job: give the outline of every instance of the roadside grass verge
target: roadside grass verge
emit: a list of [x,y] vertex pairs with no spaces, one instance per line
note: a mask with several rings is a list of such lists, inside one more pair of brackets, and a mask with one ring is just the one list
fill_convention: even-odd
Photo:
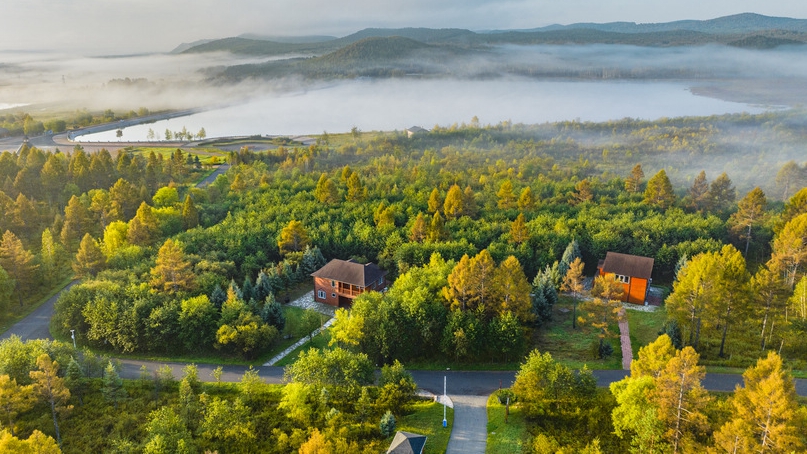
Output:
[[527,423],[519,406],[510,405],[509,415],[506,419],[506,406],[501,404],[495,392],[489,398],[487,404],[487,417],[488,415],[486,453],[495,454],[519,454],[526,451],[530,434],[527,429]]
[[[622,356],[620,347],[617,339],[610,340],[614,353],[606,360],[595,359],[592,352],[592,345],[598,341],[596,330],[585,329],[579,326],[572,328],[573,306],[573,301],[570,297],[561,296],[553,309],[553,320],[546,326],[536,330],[533,340],[533,347],[542,352],[549,352],[555,360],[573,369],[579,369],[586,365],[591,369],[621,369]],[[611,332],[619,333],[619,328],[615,325],[611,328]],[[580,316],[580,306],[578,302],[577,315]]]
[[23,306],[20,307],[17,298],[13,297],[9,306],[10,311],[3,316],[0,316],[0,334],[3,334],[15,324],[29,315],[48,300],[59,292],[73,280],[72,276],[60,281],[51,288],[41,288],[33,294],[23,298]]
[[[397,421],[396,430],[410,432],[427,436],[424,452],[426,454],[441,454],[446,452],[447,447],[453,425],[454,409],[448,408],[446,413],[447,427],[442,428],[443,412],[443,406],[440,404],[431,400],[421,400],[412,405],[412,412],[403,416]],[[392,440],[391,436],[387,441],[387,446]]]

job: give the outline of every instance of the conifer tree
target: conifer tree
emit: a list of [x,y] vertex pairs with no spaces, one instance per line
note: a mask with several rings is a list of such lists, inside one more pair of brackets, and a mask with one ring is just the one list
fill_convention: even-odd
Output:
[[195,276],[191,268],[190,263],[186,260],[180,244],[169,238],[159,249],[155,267],[151,269],[151,286],[157,290],[172,293],[193,290],[196,286]]
[[36,272],[39,265],[35,263],[34,255],[23,247],[21,240],[11,231],[7,230],[4,233],[0,242],[0,265],[8,274],[13,279],[20,306],[23,305],[22,295],[28,291],[33,286]]
[[516,219],[511,223],[510,232],[510,237],[509,242],[517,244],[521,244],[528,240],[529,236],[529,233],[526,226],[525,219],[523,213],[519,213]]
[[642,181],[645,175],[644,174],[641,164],[636,164],[633,168],[629,177],[625,181],[624,187],[627,192],[632,193],[638,193],[641,188]]
[[101,391],[106,401],[113,403],[115,409],[117,409],[120,402],[128,395],[123,385],[123,381],[119,375],[117,369],[110,360],[104,370],[103,377],[103,385]]
[[584,264],[578,256],[570,265],[568,270],[563,277],[562,290],[572,293],[573,301],[573,315],[572,313],[573,328],[576,328],[576,312],[578,301],[578,296],[583,290],[583,272]]
[[431,192],[428,201],[428,213],[434,213],[438,212],[443,205],[442,199],[440,198],[440,194],[437,188],[434,188]]
[[55,431],[57,444],[61,445],[61,439],[57,415],[64,415],[74,408],[68,404],[70,397],[70,390],[65,386],[64,379],[58,376],[59,364],[51,359],[48,354],[44,353],[38,357],[36,362],[38,370],[28,372],[33,382],[34,390],[50,408]]
[[421,243],[428,237],[428,229],[426,223],[425,218],[422,213],[418,213],[418,215],[415,220],[410,231],[410,241],[414,242]]
[[277,245],[278,244],[281,254],[287,254],[291,252],[299,252],[304,250],[306,246],[310,245],[310,239],[307,232],[300,221],[292,220],[281,230]]
[[81,241],[72,267],[78,277],[94,276],[105,267],[106,262],[106,258],[98,245],[97,241],[88,233],[84,235]]
[[644,203],[657,206],[662,209],[668,208],[674,204],[676,199],[671,183],[664,169],[662,169],[648,181],[644,194]]
[[437,242],[443,240],[446,235],[444,221],[438,210],[432,218],[431,223],[429,228],[429,232],[428,239],[433,242]]
[[498,266],[494,280],[496,298],[499,300],[498,315],[503,316],[507,311],[511,312],[523,323],[531,322],[533,318],[531,311],[530,286],[525,276],[520,263],[515,256],[510,256]]
[[505,180],[500,187],[497,193],[498,201],[498,207],[501,209],[509,209],[514,207],[515,205],[516,198],[513,192],[513,186],[511,180]]
[[12,436],[15,436],[16,418],[20,413],[24,413],[29,410],[34,406],[36,399],[34,394],[32,385],[18,385],[16,379],[9,378],[9,375],[0,375],[0,418],[2,418],[3,425],[8,428]]
[[521,191],[518,201],[518,208],[523,211],[531,210],[535,208],[535,199],[531,187],[527,186]]
[[154,243],[158,236],[159,232],[159,228],[157,219],[153,212],[152,208],[144,202],[142,202],[135,215],[129,223],[127,234],[129,243],[142,246],[148,246]]
[[455,184],[450,187],[445,199],[443,206],[443,211],[447,219],[455,219],[465,214],[464,211],[464,201],[463,192],[457,184]]
[[185,199],[183,203],[182,212],[183,226],[186,230],[194,228],[199,225],[199,212],[194,203],[190,195],[186,195]]
[[314,191],[314,196],[320,203],[331,204],[338,202],[338,191],[334,182],[324,173],[322,173]]

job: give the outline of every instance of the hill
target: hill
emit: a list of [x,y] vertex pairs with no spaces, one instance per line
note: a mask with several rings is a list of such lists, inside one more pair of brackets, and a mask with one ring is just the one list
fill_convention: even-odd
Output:
[[[597,23],[580,23],[568,25],[555,25],[527,30],[505,30],[482,32],[458,29],[401,28],[395,29],[368,28],[341,38],[333,39],[326,37],[277,38],[261,37],[253,35],[202,42],[183,51],[189,53],[227,51],[240,54],[259,55],[279,55],[296,53],[322,55],[369,38],[403,37],[426,44],[476,47],[497,44],[591,44],[595,43],[652,46],[682,46],[714,43],[727,44],[755,36],[761,36],[807,43],[807,20],[745,13],[702,21],[688,20],[665,23],[639,24],[629,22]],[[765,40],[768,45],[778,45],[776,40]],[[783,33],[791,35],[786,37],[776,36]],[[793,44],[783,40],[780,44]]]

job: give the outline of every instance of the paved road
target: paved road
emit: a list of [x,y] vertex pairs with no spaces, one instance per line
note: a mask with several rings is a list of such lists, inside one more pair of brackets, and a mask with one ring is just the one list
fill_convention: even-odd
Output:
[[52,339],[49,329],[50,320],[53,314],[55,303],[62,291],[66,290],[79,282],[78,280],[74,280],[58,293],[50,298],[38,308],[28,316],[11,327],[4,333],[0,336],[0,340],[8,338],[12,335],[16,335],[24,340],[33,339]]
[[487,396],[460,395],[451,397],[454,404],[454,418],[452,430],[447,448],[446,454],[484,454],[486,450],[487,426],[487,412],[486,408]]

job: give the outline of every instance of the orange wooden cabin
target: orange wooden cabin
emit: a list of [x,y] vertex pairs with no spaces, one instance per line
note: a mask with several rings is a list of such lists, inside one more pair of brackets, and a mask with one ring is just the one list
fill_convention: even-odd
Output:
[[637,304],[644,304],[649,290],[654,262],[653,258],[624,254],[613,252],[607,252],[605,259],[600,261],[598,265],[599,275],[612,277],[623,284],[624,294],[622,301]]
[[382,291],[387,287],[386,272],[373,263],[363,264],[350,260],[345,260],[334,259],[310,275],[314,277],[315,301],[335,306],[350,306],[354,298],[366,291]]

